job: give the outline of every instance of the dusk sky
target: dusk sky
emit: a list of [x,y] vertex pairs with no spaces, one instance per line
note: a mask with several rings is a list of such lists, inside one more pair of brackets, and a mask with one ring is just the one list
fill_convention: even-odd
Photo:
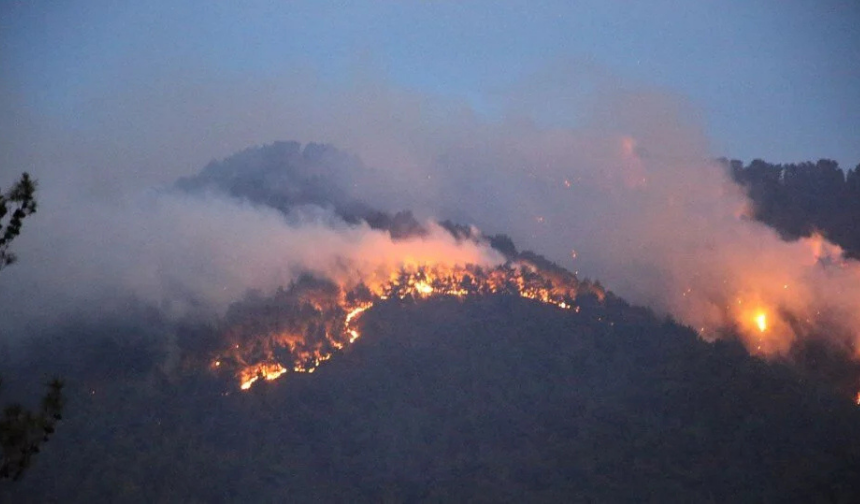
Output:
[[[580,97],[611,87],[653,89],[681,96],[701,118],[712,154],[749,160],[758,157],[775,163],[834,158],[847,170],[860,161],[860,5],[853,0],[789,1],[647,1],[616,0],[572,2],[100,2],[4,2],[0,8],[0,78],[4,137],[22,127],[22,117],[38,126],[88,132],[95,121],[142,113],[126,106],[131,95],[152,101],[171,88],[196,98],[207,96],[209,105],[236,102],[236,94],[255,94],[277,88],[273,101],[295,86],[319,90],[347,89],[367,82],[466,108],[488,123],[519,114],[544,127],[576,127],[587,105]],[[222,150],[198,153],[202,161],[228,154],[247,144],[270,142],[282,136],[278,131],[254,130]],[[222,121],[254,123],[256,111],[249,109]],[[122,135],[124,121],[109,122],[113,134]],[[137,131],[130,127],[122,144],[132,143]],[[4,151],[3,159],[18,159]]]

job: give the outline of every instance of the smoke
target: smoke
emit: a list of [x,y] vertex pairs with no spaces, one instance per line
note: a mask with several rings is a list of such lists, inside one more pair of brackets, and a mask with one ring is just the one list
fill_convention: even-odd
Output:
[[1,310],[6,334],[16,334],[59,322],[73,314],[96,317],[132,297],[160,307],[169,315],[180,316],[195,310],[222,313],[230,303],[241,298],[249,289],[269,293],[307,273],[328,277],[345,285],[377,281],[402,267],[432,262],[448,265],[478,264],[490,267],[504,260],[496,251],[469,241],[460,242],[433,222],[426,223],[426,235],[394,241],[387,232],[372,229],[366,224],[348,225],[331,212],[319,207],[299,207],[286,216],[272,209],[214,194],[189,194],[173,190],[149,190],[134,194],[121,202],[105,201],[81,202],[61,188],[47,186],[40,191],[41,208],[16,245],[26,259],[4,271]]
[[[3,145],[7,166],[23,166],[41,181],[40,208],[15,246],[22,263],[1,272],[0,295],[4,320],[55,320],[83,305],[97,311],[100,301],[125,291],[181,311],[186,304],[203,303],[222,308],[248,289],[272,290],[308,270],[335,276],[350,271],[363,275],[409,260],[492,263],[500,259],[483,247],[459,244],[435,227],[427,238],[393,243],[386,233],[347,225],[323,209],[309,210],[288,220],[274,211],[215,196],[192,196],[153,189],[200,170],[205,163],[253,145],[283,139],[328,142],[360,158],[367,170],[354,182],[340,184],[350,197],[386,211],[414,210],[419,216],[475,224],[487,234],[506,233],[522,248],[532,249],[584,276],[596,278],[623,297],[673,315],[713,338],[725,326],[745,333],[751,348],[783,353],[794,338],[809,336],[827,320],[827,337],[857,342],[860,294],[858,265],[817,262],[814,239],[787,244],[769,229],[744,217],[747,200],[720,166],[708,160],[717,156],[707,139],[706,121],[685,98],[660,90],[625,87],[617,79],[560,73],[531,93],[521,86],[506,97],[511,113],[479,114],[463,103],[395,88],[364,73],[344,87],[321,83],[309,72],[295,72],[252,83],[211,78],[205,71],[182,70],[123,85],[101,95],[81,98],[89,118],[72,128],[49,117],[37,117],[12,104],[4,108],[6,128],[19,137]],[[528,103],[543,103],[542,98],[577,104],[565,126],[548,127],[529,114]],[[761,333],[755,320],[764,312],[769,328]],[[9,127],[11,123],[36,125],[22,131]]]
[[440,186],[434,194],[438,212],[455,210],[457,217],[470,219],[486,230],[511,233],[517,243],[533,247],[581,274],[596,277],[625,298],[672,315],[712,340],[728,329],[741,333],[751,350],[766,354],[785,354],[797,338],[821,338],[853,350],[860,339],[860,263],[841,261],[839,248],[817,237],[787,244],[773,230],[746,217],[749,201],[722,165],[715,163],[700,119],[685,100],[660,92],[620,91],[598,96],[581,129],[545,129],[523,124],[482,132],[448,147],[434,162]]
[[[476,224],[485,231],[509,233],[520,246],[531,247],[581,274],[597,278],[624,297],[672,315],[712,340],[727,330],[740,332],[751,350],[766,354],[785,354],[797,338],[821,338],[853,350],[860,339],[860,263],[841,261],[841,251],[818,236],[791,243],[781,240],[773,230],[747,217],[749,201],[709,148],[701,116],[681,98],[659,91],[611,90],[596,96],[578,128],[543,129],[526,120],[513,118],[496,124],[456,121],[448,130],[460,133],[437,144],[438,149],[432,157],[421,151],[414,157],[427,159],[415,184],[391,187],[391,195],[381,200],[406,200],[430,213]],[[427,145],[431,139],[420,137],[404,145]]]

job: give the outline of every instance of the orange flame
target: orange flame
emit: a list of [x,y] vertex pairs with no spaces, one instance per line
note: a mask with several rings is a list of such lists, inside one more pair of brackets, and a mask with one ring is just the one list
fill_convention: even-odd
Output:
[[262,363],[242,370],[239,375],[240,379],[240,387],[243,391],[249,389],[254,382],[261,378],[270,381],[276,379],[286,372],[287,370],[278,363]]
[[[370,299],[357,300],[343,288],[337,288],[336,299],[327,301],[323,296],[304,300],[311,308],[325,327],[324,338],[313,340],[301,332],[279,331],[254,335],[251,341],[231,344],[229,349],[214,359],[213,368],[223,368],[225,363],[234,363],[241,390],[247,390],[261,378],[268,381],[277,379],[290,371],[311,373],[323,362],[361,337],[357,322],[362,314],[379,300],[412,298],[421,299],[436,296],[451,296],[461,298],[471,295],[501,293],[511,294],[579,312],[579,307],[574,304],[576,297],[584,290],[603,300],[605,294],[600,287],[579,282],[574,275],[564,271],[544,271],[526,261],[486,270],[476,266],[447,267],[439,266],[422,266],[405,268],[391,274],[387,280],[364,285],[369,292]],[[281,364],[285,358],[292,361],[290,365]]]

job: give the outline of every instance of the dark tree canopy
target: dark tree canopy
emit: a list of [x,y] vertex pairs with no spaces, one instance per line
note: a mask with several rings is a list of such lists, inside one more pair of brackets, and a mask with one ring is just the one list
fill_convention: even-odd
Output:
[[9,404],[4,408],[3,415],[0,419],[0,447],[2,447],[2,459],[0,459],[0,479],[10,478],[16,480],[22,477],[26,469],[30,466],[33,455],[39,453],[41,444],[46,441],[54,433],[56,423],[61,419],[64,400],[62,392],[64,386],[63,381],[55,378],[47,384],[48,390],[42,401],[41,408],[35,413],[16,403]]
[[834,160],[822,159],[815,163],[811,162],[784,164],[773,164],[757,159],[746,166],[738,160],[725,161],[730,167],[734,180],[746,188],[754,207],[756,219],[775,228],[786,239],[795,239],[819,232],[829,240],[841,246],[849,257],[860,259],[860,165],[845,173]]
[[37,205],[35,199],[36,182],[30,178],[29,174],[25,172],[21,177],[12,187],[4,193],[0,193],[0,270],[16,261],[16,255],[9,251],[10,244],[20,233],[24,218],[36,212]]

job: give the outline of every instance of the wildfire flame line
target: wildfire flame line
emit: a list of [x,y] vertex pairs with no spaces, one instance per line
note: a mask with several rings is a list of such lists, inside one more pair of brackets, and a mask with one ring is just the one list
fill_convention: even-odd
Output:
[[[426,265],[402,269],[382,281],[364,283],[348,292],[338,287],[334,303],[317,300],[305,300],[323,322],[333,320],[319,341],[314,342],[305,335],[287,331],[251,335],[251,339],[231,345],[229,350],[217,356],[213,363],[213,368],[221,368],[224,361],[233,363],[241,390],[247,390],[260,379],[272,381],[291,371],[311,373],[323,362],[361,337],[361,333],[357,324],[362,314],[380,300],[413,298],[418,299],[440,296],[463,298],[467,296],[506,293],[579,312],[575,302],[578,295],[588,291],[602,301],[605,295],[601,287],[578,281],[570,272],[545,272],[528,262],[518,262],[490,269],[471,266],[448,268]],[[364,292],[363,297],[355,292]]]
[[[338,286],[326,292],[298,292],[297,297],[301,317],[318,317],[304,331],[295,329],[257,332],[244,335],[239,342],[234,341],[212,361],[212,368],[235,373],[241,390],[247,390],[260,380],[273,381],[289,373],[313,373],[318,366],[359,339],[362,334],[358,324],[363,314],[381,300],[396,299],[422,299],[445,296],[460,298],[471,296],[505,293],[552,305],[578,313],[580,308],[576,301],[578,296],[588,292],[602,302],[606,293],[597,285],[578,281],[574,275],[564,271],[546,271],[524,261],[489,269],[472,266],[448,268],[427,265],[403,268],[383,280],[363,282],[349,290]],[[746,320],[746,328],[758,335],[757,351],[761,352],[770,332],[775,330],[769,312],[760,306],[754,310],[740,310],[737,314],[740,320]],[[309,334],[316,328],[323,336],[314,340]],[[853,400],[860,406],[860,391]]]

